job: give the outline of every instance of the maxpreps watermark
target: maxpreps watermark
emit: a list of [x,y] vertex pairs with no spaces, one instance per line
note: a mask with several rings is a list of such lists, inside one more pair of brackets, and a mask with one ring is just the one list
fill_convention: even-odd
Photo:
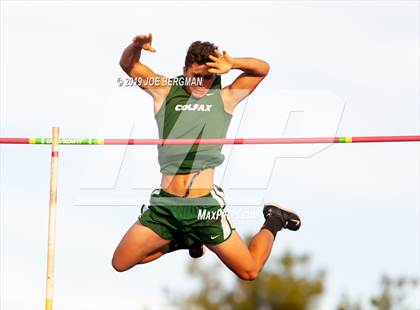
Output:
[[220,219],[223,215],[225,218],[227,214],[221,209],[219,209],[215,211],[209,211],[205,209],[199,209],[197,216],[197,220],[212,220],[216,221]]
[[173,78],[161,77],[151,77],[144,79],[140,77],[133,78],[129,77],[121,78],[122,77],[117,78],[117,83],[118,87],[124,87],[141,86],[145,87],[162,86],[171,86],[175,85],[180,86],[201,86],[203,82],[203,77],[186,77],[182,76]]
[[228,212],[223,209],[219,209],[214,211],[210,211],[205,209],[198,209],[197,220],[207,220],[218,221],[226,217],[229,221],[236,220],[258,220],[261,218],[262,212],[260,208],[256,208],[256,206],[250,206],[244,210],[244,206],[241,206],[240,210],[235,210],[235,208],[230,207]]

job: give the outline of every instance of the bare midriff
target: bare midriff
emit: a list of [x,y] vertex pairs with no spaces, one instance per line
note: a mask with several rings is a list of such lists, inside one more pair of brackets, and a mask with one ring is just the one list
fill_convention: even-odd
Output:
[[[203,196],[207,194],[212,190],[213,186],[214,168],[210,168],[203,170],[189,174],[180,174],[174,175],[162,174],[161,184],[161,188],[166,192],[178,196],[183,197],[187,197],[191,198]],[[187,190],[189,195],[186,196]]]

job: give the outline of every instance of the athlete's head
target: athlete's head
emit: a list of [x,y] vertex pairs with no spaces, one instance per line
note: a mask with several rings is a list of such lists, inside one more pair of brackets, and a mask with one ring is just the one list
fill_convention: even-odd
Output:
[[202,84],[198,86],[189,85],[185,87],[189,94],[195,97],[201,97],[205,96],[211,86],[216,78],[216,74],[210,73],[208,71],[209,68],[206,64],[206,62],[213,62],[209,57],[209,55],[217,56],[214,51],[218,48],[213,43],[207,42],[196,41],[191,44],[189,48],[185,59],[184,74],[185,77],[198,78],[202,78]]

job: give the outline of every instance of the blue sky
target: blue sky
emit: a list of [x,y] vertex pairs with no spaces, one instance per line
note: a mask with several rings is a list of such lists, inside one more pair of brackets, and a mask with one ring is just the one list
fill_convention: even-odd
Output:
[[[143,61],[157,72],[170,77],[181,73],[186,49],[193,40],[210,40],[235,57],[256,57],[266,60],[271,66],[270,73],[254,94],[235,111],[229,137],[402,135],[419,133],[419,3],[415,1],[321,2],[133,2],[94,1],[88,2],[7,2],[1,2],[1,74],[0,137],[49,137],[53,126],[60,125],[62,137],[158,137],[151,99],[138,89],[117,86],[117,77],[125,77],[118,64],[121,53],[135,35],[152,32],[157,54],[143,53]],[[377,289],[380,274],[420,276],[419,259],[420,151],[418,143],[390,143],[301,146],[239,146],[224,148],[227,159],[216,175],[216,183],[222,185],[227,195],[228,207],[241,234],[255,233],[262,225],[261,202],[274,200],[298,211],[304,224],[298,233],[281,232],[277,240],[272,255],[281,255],[286,249],[313,255],[313,266],[327,269],[327,293],[319,305],[323,309],[333,308],[344,291],[354,298],[366,297]],[[110,261],[115,246],[139,213],[139,207],[160,181],[155,147],[63,146],[60,150],[55,292],[56,309],[131,309],[143,307],[168,307],[163,290],[167,288],[185,294],[195,288],[185,270],[189,259],[187,253],[174,253],[154,263],[120,274],[111,269]],[[45,287],[49,175],[49,146],[0,145],[1,309],[39,309],[43,307]],[[419,291],[410,295],[410,304],[420,308]],[[207,265],[218,260],[208,252],[201,262]],[[224,85],[235,78],[237,71],[223,77]],[[222,275],[229,284],[234,277],[227,269]]]

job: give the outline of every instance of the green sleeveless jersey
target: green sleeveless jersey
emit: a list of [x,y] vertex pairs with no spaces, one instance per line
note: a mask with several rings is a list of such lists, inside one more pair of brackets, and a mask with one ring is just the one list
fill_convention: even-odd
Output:
[[[166,139],[188,139],[225,138],[232,116],[224,110],[224,105],[220,94],[221,84],[221,79],[219,74],[204,98],[194,98],[187,93],[181,85],[172,85],[170,90],[161,108],[155,115],[159,132],[159,138]],[[199,144],[191,145],[158,145],[158,158],[161,172],[167,174],[186,174],[209,168],[218,166],[224,162],[224,156],[221,152],[223,145],[203,145]],[[182,76],[175,77],[180,79]]]

